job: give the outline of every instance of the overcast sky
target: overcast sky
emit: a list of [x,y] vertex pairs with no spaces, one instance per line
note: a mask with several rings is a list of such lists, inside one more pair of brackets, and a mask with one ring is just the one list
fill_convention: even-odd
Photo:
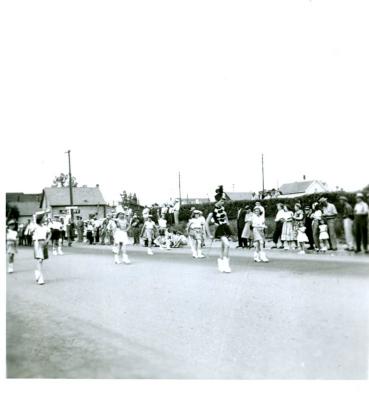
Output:
[[303,179],[321,179],[332,187],[338,185],[348,190],[360,189],[369,182],[367,165],[369,120],[369,30],[367,1],[294,0],[290,1],[69,1],[55,2],[34,0],[3,3],[1,27],[2,79],[2,118],[7,144],[3,147],[1,161],[7,169],[4,191],[40,192],[59,172],[68,172],[66,149],[72,151],[72,171],[80,184],[94,185],[99,182],[106,201],[118,200],[120,191],[136,192],[143,204],[178,197],[178,170],[182,176],[182,196],[213,196],[216,185],[223,184],[227,190],[254,191],[261,189],[261,152],[265,158],[265,187],[271,189],[284,183]]

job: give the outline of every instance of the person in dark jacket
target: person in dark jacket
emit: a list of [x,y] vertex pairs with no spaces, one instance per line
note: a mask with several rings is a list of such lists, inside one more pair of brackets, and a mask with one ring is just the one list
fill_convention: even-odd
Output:
[[312,211],[311,207],[307,205],[304,209],[305,217],[305,222],[304,222],[306,230],[305,232],[308,238],[309,242],[309,246],[311,246],[306,250],[314,250],[314,242],[312,224],[312,219],[311,217]]
[[246,213],[245,208],[242,208],[238,210],[237,219],[237,224],[238,244],[237,248],[242,248],[247,247],[247,240],[243,238],[242,239],[242,234],[245,224],[245,217]]

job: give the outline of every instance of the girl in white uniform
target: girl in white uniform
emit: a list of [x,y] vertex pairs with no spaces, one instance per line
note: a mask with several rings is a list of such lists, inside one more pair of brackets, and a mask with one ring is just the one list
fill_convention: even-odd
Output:
[[8,223],[8,227],[6,233],[7,257],[8,255],[8,273],[13,273],[14,271],[14,256],[17,251],[17,232],[15,229],[15,224],[16,226],[15,220],[10,220]]
[[43,274],[42,267],[44,259],[48,258],[47,248],[50,237],[50,229],[45,223],[46,215],[43,211],[35,214],[34,218],[35,220],[35,224],[33,230],[34,256],[37,261],[37,266],[35,272],[35,279],[38,284],[41,285],[45,284]]
[[130,227],[130,222],[127,215],[122,212],[118,212],[116,216],[115,222],[114,237],[114,246],[113,250],[116,254],[115,255],[114,260],[116,264],[120,264],[122,261],[126,264],[131,264],[127,254],[127,244],[129,244],[128,231]]
[[253,230],[254,244],[255,248],[254,259],[255,262],[268,262],[268,260],[263,249],[263,246],[265,241],[264,230],[266,227],[265,222],[265,218],[260,208],[255,206],[253,213],[251,223]]
[[205,225],[204,220],[201,216],[200,211],[194,209],[193,213],[193,217],[189,220],[187,228],[188,234],[189,234],[190,244],[192,250],[192,254],[194,258],[202,258],[206,257],[202,253],[202,241],[205,234]]
[[310,241],[309,240],[305,232],[306,232],[306,228],[303,221],[299,221],[297,229],[297,239],[298,245],[300,249],[299,254],[305,254],[305,243],[307,243]]
[[157,228],[155,223],[152,219],[152,215],[150,214],[149,214],[146,221],[145,221],[141,232],[141,236],[148,241],[148,252],[147,250],[148,255],[152,255],[154,254],[151,247],[152,247],[152,243],[154,238],[154,234]]

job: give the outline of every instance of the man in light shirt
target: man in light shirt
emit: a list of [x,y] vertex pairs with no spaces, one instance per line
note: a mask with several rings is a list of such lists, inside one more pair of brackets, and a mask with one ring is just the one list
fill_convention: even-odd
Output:
[[[284,217],[285,211],[284,213],[283,204],[278,202],[277,207],[277,214],[275,218],[275,229],[273,235],[273,240],[274,246],[273,244],[272,248],[277,248],[278,242],[281,237],[283,225]],[[283,247],[283,243],[282,242],[281,247]]]
[[367,255],[368,253],[368,204],[364,200],[364,196],[361,192],[356,195],[356,202],[354,209],[354,222],[355,230],[356,248],[355,253],[361,252],[361,244],[363,245],[363,249]]
[[345,237],[346,245],[346,250],[349,251],[353,251],[354,249],[353,223],[354,217],[353,209],[349,202],[348,201],[347,197],[343,196],[339,196],[339,200],[342,207],[342,217]]
[[335,225],[337,213],[337,210],[334,204],[328,202],[327,198],[323,197],[322,197],[319,201],[322,207],[323,216],[327,223],[328,229],[329,239],[331,247],[330,251],[331,250],[336,251],[337,249],[337,241]]

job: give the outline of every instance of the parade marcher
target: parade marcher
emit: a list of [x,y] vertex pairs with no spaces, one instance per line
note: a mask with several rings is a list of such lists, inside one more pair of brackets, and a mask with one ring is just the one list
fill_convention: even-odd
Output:
[[252,220],[253,214],[250,207],[246,205],[245,210],[245,218],[244,216],[245,223],[241,236],[242,238],[245,242],[247,248],[251,248],[252,246],[253,241],[252,224]]
[[356,202],[354,209],[354,221],[355,229],[356,247],[355,254],[361,251],[362,245],[364,250],[368,255],[368,204],[364,201],[364,197],[362,193],[357,193],[356,198],[357,204]]
[[346,246],[345,250],[349,251],[353,251],[354,249],[353,223],[354,219],[354,212],[352,207],[348,201],[347,197],[343,196],[340,196],[339,199],[341,206],[342,204],[343,211],[342,216]]
[[187,228],[188,233],[193,257],[196,258],[202,258],[206,257],[202,254],[202,241],[205,234],[205,223],[201,218],[201,214],[199,210],[194,210],[192,218],[189,220]]
[[33,231],[34,256],[37,261],[37,266],[35,272],[35,279],[38,284],[41,285],[45,284],[42,267],[44,259],[48,259],[48,244],[50,237],[50,229],[45,223],[46,216],[45,212],[37,212],[35,215],[35,223]]
[[309,240],[306,234],[306,228],[303,221],[301,221],[298,223],[297,232],[297,237],[296,237],[299,249],[300,249],[299,254],[305,254],[305,243],[307,243],[310,241]]
[[243,248],[247,246],[246,241],[242,236],[243,230],[245,226],[245,219],[246,213],[245,208],[241,208],[238,210],[237,217],[237,228],[238,244],[237,248]]
[[253,212],[251,224],[253,231],[253,237],[255,250],[254,257],[254,262],[268,262],[268,260],[263,249],[265,240],[264,231],[266,227],[265,222],[265,218],[260,208],[256,206]]
[[322,252],[326,252],[328,250],[329,240],[328,226],[324,218],[322,218],[319,223],[319,233],[320,247]]
[[293,213],[288,205],[284,205],[284,210],[283,225],[282,230],[281,239],[284,243],[284,249],[289,251],[292,247],[295,239],[294,235],[293,224]]
[[223,190],[223,186],[219,186],[216,190],[215,198],[216,202],[213,211],[209,213],[206,222],[206,230],[210,239],[214,239],[210,232],[209,225],[212,218],[216,224],[216,228],[214,237],[221,240],[221,251],[220,258],[218,258],[218,271],[223,272],[229,273],[231,272],[229,256],[229,249],[230,247],[229,238],[232,234],[229,224],[227,214],[224,207],[225,201],[225,194]]
[[[284,215],[283,204],[278,202],[277,207],[277,213],[275,219],[275,229],[273,235],[273,240],[274,246],[273,244],[272,248],[276,248],[278,247],[278,243],[281,238],[283,225],[283,219]],[[281,247],[283,248],[283,241]]]
[[304,207],[304,211],[305,217],[304,225],[306,229],[305,232],[308,238],[309,242],[309,246],[308,250],[314,250],[314,243],[312,225],[312,221],[313,221],[311,216],[312,214],[312,210],[309,205],[308,205]]
[[114,221],[115,222],[114,239],[114,245],[113,252],[115,253],[114,260],[115,264],[119,264],[122,262],[126,264],[131,264],[127,254],[127,245],[129,244],[128,231],[130,227],[130,222],[127,214],[123,212],[118,212]]
[[16,222],[15,220],[10,220],[7,225],[6,238],[7,255],[8,261],[8,273],[13,273],[14,271],[14,258],[17,251],[17,237]]
[[149,256],[154,254],[152,250],[152,244],[154,239],[154,235],[157,229],[155,222],[153,221],[153,217],[150,213],[147,217],[147,219],[144,223],[143,228],[142,226],[141,236],[148,241],[148,250],[147,252]]
[[312,206],[313,211],[311,215],[312,221],[312,231],[314,243],[315,251],[319,252],[320,250],[319,228],[319,227],[322,216],[322,212],[319,203],[315,202]]
[[323,197],[318,201],[321,203],[322,207],[323,216],[326,221],[328,228],[330,247],[331,250],[336,251],[337,249],[337,241],[335,223],[337,215],[337,210],[334,204],[329,202],[328,202],[327,198]]
[[54,215],[53,219],[49,225],[49,227],[51,230],[51,238],[53,255],[63,255],[62,249],[61,245],[62,245],[61,233],[62,225],[61,223],[58,215]]

